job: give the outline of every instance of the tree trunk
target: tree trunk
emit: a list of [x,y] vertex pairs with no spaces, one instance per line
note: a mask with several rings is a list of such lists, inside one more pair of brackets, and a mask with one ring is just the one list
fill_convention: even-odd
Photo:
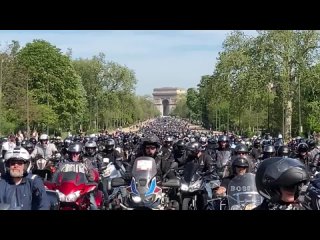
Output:
[[284,137],[287,142],[291,137],[292,118],[292,100],[288,100],[285,106],[285,111],[286,115],[285,118],[285,135]]

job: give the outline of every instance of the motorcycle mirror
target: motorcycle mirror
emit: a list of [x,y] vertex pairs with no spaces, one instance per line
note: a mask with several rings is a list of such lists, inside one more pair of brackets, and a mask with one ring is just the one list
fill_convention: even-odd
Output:
[[180,187],[181,183],[180,179],[171,179],[166,182],[163,182],[162,185],[164,187]]
[[126,185],[126,181],[122,178],[120,177],[116,177],[118,178],[113,178],[111,182],[111,186],[113,187],[117,187],[124,186]]

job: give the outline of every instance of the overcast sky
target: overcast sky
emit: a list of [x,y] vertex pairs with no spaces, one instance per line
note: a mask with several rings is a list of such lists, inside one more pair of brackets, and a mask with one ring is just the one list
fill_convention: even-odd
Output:
[[[0,30],[0,45],[2,47],[13,40],[17,40],[23,47],[26,43],[36,39],[44,39],[59,48],[65,53],[68,48],[72,48],[73,58],[90,58],[100,52],[106,53],[106,60],[114,61],[135,71],[138,82],[136,86],[136,94],[141,95],[152,95],[153,88],[166,87],[171,87],[186,88],[195,87],[200,81],[202,75],[207,75],[213,73],[218,53],[222,48],[222,44],[225,38],[231,31],[217,30],[170,30],[166,31],[162,30],[139,30],[135,31],[131,30],[101,30],[97,31],[89,30],[76,31],[64,30],[55,31],[51,30],[33,31],[16,31],[6,31]],[[245,33],[249,35],[256,35],[255,31],[246,30]]]

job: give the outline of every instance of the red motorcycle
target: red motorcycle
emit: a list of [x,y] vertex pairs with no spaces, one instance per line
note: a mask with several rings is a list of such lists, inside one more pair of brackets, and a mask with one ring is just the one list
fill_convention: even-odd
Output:
[[62,172],[55,174],[51,182],[46,181],[45,185],[48,190],[52,190],[57,192],[59,196],[60,204],[59,210],[90,210],[90,194],[93,190],[96,204],[99,210],[103,208],[103,195],[102,191],[98,190],[96,183],[89,183],[84,173],[80,172]]

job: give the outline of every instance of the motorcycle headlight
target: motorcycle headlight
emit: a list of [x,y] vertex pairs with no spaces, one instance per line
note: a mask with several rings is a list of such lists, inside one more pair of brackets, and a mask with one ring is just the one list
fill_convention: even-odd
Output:
[[189,187],[189,192],[191,192],[195,191],[199,189],[201,185],[201,183],[202,182],[198,181],[196,182],[192,185]]
[[231,206],[230,210],[241,210],[241,206],[239,205],[235,205]]
[[138,203],[142,201],[140,200],[142,200],[140,196],[134,195],[133,194],[132,199],[134,203]]
[[68,194],[65,199],[66,202],[75,202],[78,198],[80,196],[80,192],[79,190],[73,193]]
[[181,190],[184,191],[188,191],[189,188],[188,185],[183,183],[182,185],[181,183]]
[[57,190],[56,192],[58,193],[59,199],[61,202],[65,202],[66,200],[65,201],[66,197],[64,194]]
[[247,204],[244,209],[245,210],[251,210],[255,208],[256,206],[257,208],[256,204],[252,203],[248,204]]

